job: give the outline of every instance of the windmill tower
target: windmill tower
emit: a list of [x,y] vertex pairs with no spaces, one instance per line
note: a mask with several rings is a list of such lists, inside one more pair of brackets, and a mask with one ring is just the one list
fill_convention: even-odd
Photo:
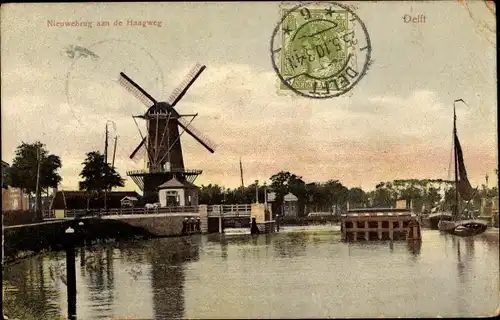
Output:
[[[214,153],[216,145],[190,124],[198,114],[179,114],[174,108],[206,67],[197,64],[176,89],[172,93],[166,102],[159,102],[150,95],[124,73],[120,73],[119,83],[140,100],[149,109],[142,115],[132,116],[137,127],[142,140],[129,157],[133,159],[140,149],[146,149],[146,170],[131,171],[127,173],[143,192],[143,196],[147,202],[158,201],[157,187],[174,177],[181,182],[187,181],[192,183],[203,170],[189,170],[185,169],[180,137],[185,131],[210,152]],[[147,133],[143,135],[137,123],[138,118],[146,121]],[[190,118],[189,122],[185,118]]]

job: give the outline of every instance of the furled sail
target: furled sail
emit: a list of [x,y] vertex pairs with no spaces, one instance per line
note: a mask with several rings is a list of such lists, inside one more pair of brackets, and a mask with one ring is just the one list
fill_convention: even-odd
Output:
[[460,195],[462,199],[467,201],[471,200],[474,192],[472,187],[467,177],[467,174],[463,158],[463,154],[462,149],[457,135],[455,131],[455,152],[457,164],[458,175],[457,188]]

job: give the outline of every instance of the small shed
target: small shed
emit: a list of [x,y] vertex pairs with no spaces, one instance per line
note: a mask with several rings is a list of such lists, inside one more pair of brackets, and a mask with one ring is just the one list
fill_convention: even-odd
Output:
[[[104,193],[95,197],[89,198],[87,194],[83,191],[69,191],[59,190],[54,195],[50,204],[50,210],[58,219],[66,216],[66,210],[86,210],[87,208],[92,209],[104,209]],[[117,209],[121,207],[121,200],[125,197],[131,197],[141,199],[138,193],[134,191],[112,191],[107,193],[106,206],[109,209]]]
[[160,207],[175,206],[198,206],[199,191],[199,187],[187,181],[180,181],[175,177],[170,180],[158,186]]
[[[281,215],[286,216],[297,217],[298,215],[298,198],[294,195],[295,194],[289,193],[284,196],[282,209],[281,211]],[[267,200],[268,202],[272,202],[276,201],[276,193],[274,192],[270,192],[267,196]]]
[[294,194],[290,193],[289,193],[284,197],[283,210],[283,214],[284,216],[297,217],[298,215],[298,199]]
[[138,198],[133,196],[125,196],[120,200],[121,206],[122,207],[134,207],[138,201]]

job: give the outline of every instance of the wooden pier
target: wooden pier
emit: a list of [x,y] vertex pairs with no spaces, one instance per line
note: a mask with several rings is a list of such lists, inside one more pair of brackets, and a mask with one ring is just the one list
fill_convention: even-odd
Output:
[[356,209],[348,210],[347,214],[341,215],[341,224],[342,240],[347,241],[358,241],[363,240],[367,241],[378,240],[421,240],[421,235],[420,224],[417,216],[408,209],[382,208],[365,208],[361,209]]

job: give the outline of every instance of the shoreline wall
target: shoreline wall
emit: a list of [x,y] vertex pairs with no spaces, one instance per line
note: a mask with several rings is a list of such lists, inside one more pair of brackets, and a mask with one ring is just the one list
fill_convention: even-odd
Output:
[[[55,251],[64,249],[65,241],[65,231],[69,226],[75,230],[77,247],[90,244],[98,240],[111,239],[124,239],[145,238],[179,236],[183,234],[183,220],[192,216],[166,216],[116,218],[112,219],[94,218],[63,220],[33,224],[4,227],[4,262],[8,263],[17,259],[19,254],[36,253],[46,250]],[[78,224],[83,221],[83,225]]]

